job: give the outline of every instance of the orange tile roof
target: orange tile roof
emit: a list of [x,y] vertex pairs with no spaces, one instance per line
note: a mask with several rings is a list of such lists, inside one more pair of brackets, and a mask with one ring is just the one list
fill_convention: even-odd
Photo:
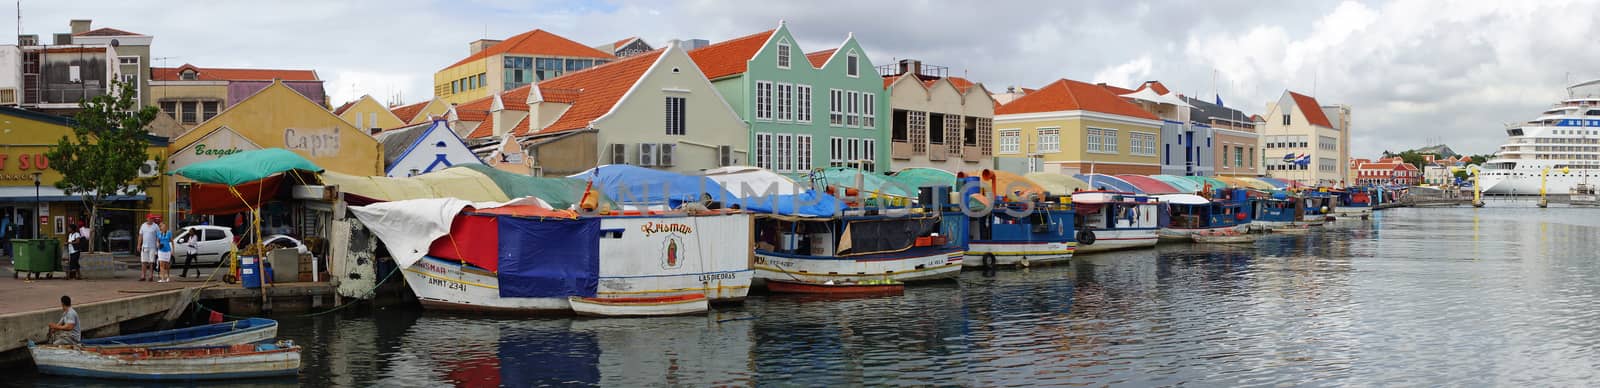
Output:
[[621,99],[655,62],[665,49],[660,49],[591,68],[584,71],[569,73],[562,76],[539,82],[540,91],[565,89],[581,91],[568,109],[558,118],[549,125],[538,130],[535,134],[548,134],[588,128],[592,121],[611,111],[614,105]]
[[355,104],[360,101],[359,99],[347,102],[334,109],[333,112],[336,115],[341,115],[347,110]]
[[1306,117],[1307,121],[1311,124],[1328,128],[1332,128],[1330,121],[1322,110],[1320,104],[1312,97],[1289,91],[1292,99]]
[[529,107],[527,101],[533,84],[529,84],[501,93],[502,106],[507,110],[524,111],[528,111]]
[[611,53],[605,52],[555,34],[538,29],[534,29],[508,38],[501,42],[470,55],[446,68],[455,67],[473,61],[486,58],[493,55],[506,53],[560,56],[567,57],[582,57],[608,59],[615,58]]
[[835,52],[838,49],[834,49],[829,49],[806,54],[808,60],[814,68],[822,68]]
[[625,38],[615,42],[612,45],[612,50],[615,50],[624,46],[632,42],[641,38],[634,36],[632,37]]
[[971,81],[961,77],[946,77],[957,89],[963,93],[965,93],[975,84]]
[[1158,95],[1166,95],[1171,91],[1160,82],[1158,81],[1149,81],[1139,85],[1141,86],[1137,89],[1133,91],[1137,91],[1142,90],[1149,88],[1153,89]]
[[478,125],[467,137],[469,139],[474,139],[490,137],[494,135],[494,125],[493,116],[487,113]]
[[1119,95],[1131,93],[1136,92],[1133,90],[1110,85],[1105,83],[1099,83],[1095,84],[1109,91],[1114,94]]
[[888,76],[882,78],[883,86],[885,89],[889,88],[892,84],[900,78],[900,76]]
[[1073,80],[1061,79],[1003,105],[996,109],[995,114],[1011,114],[1081,110],[1153,120],[1159,120],[1158,117],[1119,97],[1103,85],[1090,84]]
[[192,69],[198,72],[198,80],[205,81],[272,80],[277,79],[288,81],[315,81],[320,80],[314,70],[257,69],[231,68],[201,68],[188,64],[174,68],[151,68],[151,79],[158,81],[179,81],[182,70]]
[[72,34],[74,36],[142,36],[142,34],[135,33],[112,28],[100,28],[83,32]]
[[510,130],[514,136],[524,136],[533,134],[530,127],[530,121],[531,115],[526,116],[511,128]]
[[707,78],[713,80],[733,75],[741,74],[747,71],[748,61],[763,47],[765,43],[776,30],[774,29],[761,32],[706,46],[689,52],[690,57],[700,68]]
[[488,117],[489,109],[492,104],[490,97],[485,97],[455,106],[456,114],[459,121],[483,121],[487,115]]
[[1038,89],[1022,88],[1021,87],[1022,92],[1024,95],[1033,93],[1039,90]]
[[394,107],[390,109],[390,112],[394,114],[404,122],[409,123],[413,119],[433,100],[429,99],[416,103]]

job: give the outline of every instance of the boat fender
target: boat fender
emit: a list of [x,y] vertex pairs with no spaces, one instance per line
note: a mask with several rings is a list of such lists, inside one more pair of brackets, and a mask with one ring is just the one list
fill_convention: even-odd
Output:
[[1093,231],[1083,230],[1085,231],[1080,231],[1076,237],[1078,243],[1084,245],[1093,245],[1095,241],[1095,235]]
[[997,267],[997,260],[996,256],[992,253],[985,253],[981,258],[983,266],[986,268],[993,268]]
[[1018,260],[1018,265],[1022,267],[1029,267],[1030,265],[1029,261],[1027,256],[1023,256]]

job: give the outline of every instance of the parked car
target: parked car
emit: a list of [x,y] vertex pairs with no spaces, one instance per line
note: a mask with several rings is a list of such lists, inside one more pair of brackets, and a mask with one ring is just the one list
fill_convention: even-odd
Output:
[[228,258],[234,246],[234,238],[231,228],[220,226],[198,225],[183,227],[173,239],[174,247],[174,266],[184,264],[184,258],[188,251],[188,247],[193,246],[197,254],[196,265],[203,266],[215,266],[223,260]]
[[279,234],[277,235],[271,235],[262,240],[263,246],[278,248],[294,248],[301,254],[309,253],[309,248],[299,240],[293,237],[286,235]]

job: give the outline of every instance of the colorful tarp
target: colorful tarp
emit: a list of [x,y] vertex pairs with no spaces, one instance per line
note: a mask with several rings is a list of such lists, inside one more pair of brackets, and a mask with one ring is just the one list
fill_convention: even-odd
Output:
[[597,218],[552,221],[500,216],[498,220],[498,268],[499,292],[501,297],[562,297],[573,296],[592,297],[597,295],[599,268],[599,236],[601,219]]
[[1101,174],[1076,174],[1074,177],[1087,183],[1095,190],[1101,190],[1125,192],[1139,194],[1143,194],[1143,192],[1135,186],[1125,181],[1109,175]]
[[[916,188],[878,173],[862,171],[858,169],[845,167],[831,167],[823,170],[819,173],[822,179],[818,183],[840,187],[858,189],[863,197],[878,196],[883,196],[907,198],[914,198],[918,195]],[[858,187],[857,183],[858,177],[861,182]]]
[[235,186],[292,170],[302,170],[312,172],[320,172],[324,170],[294,152],[279,148],[264,149],[240,152],[213,160],[194,163],[171,172],[170,174],[182,176],[203,183],[221,184]]
[[1030,195],[1042,195],[1046,190],[1037,183],[1020,175],[1000,170],[984,170],[967,176],[979,176],[985,187],[993,192],[999,192],[1009,199],[1016,200],[1026,198]]
[[[466,164],[449,169],[467,169],[483,175],[492,180],[499,187],[506,197],[517,198],[532,196],[542,199],[552,207],[558,209],[568,209],[582,200],[587,181],[581,179],[536,177],[512,173],[481,164]],[[601,204],[608,201],[602,199]]]
[[831,195],[816,192],[800,186],[789,178],[762,168],[749,166],[731,166],[708,170],[706,176],[727,190],[737,199],[730,203],[750,212],[808,217],[833,217],[845,208],[844,203]]
[[1146,194],[1165,194],[1182,193],[1183,191],[1159,180],[1145,176],[1133,175],[1117,175],[1116,177],[1125,181],[1137,187]]
[[1090,186],[1086,183],[1074,177],[1055,173],[1037,172],[1025,174],[1024,177],[1038,184],[1047,191],[1052,193],[1067,194],[1081,190],[1090,190]]
[[188,213],[202,215],[220,215],[246,212],[258,207],[264,202],[272,200],[281,190],[282,174],[233,186],[222,184],[195,184],[190,186],[189,192],[191,207]]
[[620,204],[641,206],[664,205],[674,207],[687,202],[697,202],[708,199],[728,203],[736,198],[715,181],[703,176],[693,176],[629,165],[604,165],[568,177],[586,180],[593,180],[593,187]]
[[1211,189],[1215,190],[1216,189],[1225,188],[1229,186],[1226,182],[1221,181],[1214,178],[1201,176],[1185,176],[1181,178],[1191,181],[1202,187],[1202,191],[1204,186],[1209,185]]
[[705,171],[705,176],[715,181],[732,194],[739,198],[756,197],[766,194],[788,195],[802,193],[810,190],[785,176],[762,168],[750,166],[726,166]]
[[474,170],[462,167],[454,167],[448,169],[406,178],[392,178],[379,176],[363,177],[333,172],[326,172],[321,175],[324,184],[338,186],[341,193],[352,194],[378,201],[395,201],[415,199],[442,198],[453,198],[476,202],[504,202],[510,199],[494,180]]
[[943,170],[931,168],[907,168],[894,173],[892,177],[913,188],[936,186],[956,186],[956,174]]
[[1195,193],[1202,190],[1202,185],[1186,179],[1180,176],[1168,175],[1155,175],[1149,176],[1153,179],[1159,180],[1171,186],[1180,190],[1185,193]]

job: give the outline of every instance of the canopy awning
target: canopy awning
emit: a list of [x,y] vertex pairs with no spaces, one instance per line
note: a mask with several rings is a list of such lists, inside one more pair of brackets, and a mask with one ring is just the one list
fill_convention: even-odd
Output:
[[1135,186],[1125,181],[1110,175],[1100,174],[1078,174],[1073,177],[1088,183],[1094,190],[1107,190],[1125,192],[1139,194],[1144,194],[1144,192]]
[[1024,177],[1035,182],[1049,192],[1059,194],[1069,194],[1081,190],[1091,190],[1091,187],[1085,182],[1074,177],[1056,173],[1040,172],[1033,172],[1024,175]]
[[1207,205],[1211,204],[1211,201],[1197,195],[1191,194],[1165,194],[1155,196],[1159,201],[1173,204],[1186,205]]
[[914,188],[936,186],[956,186],[956,174],[943,170],[932,168],[908,168],[899,171],[892,175],[896,179]]
[[1161,181],[1181,190],[1186,193],[1193,193],[1201,191],[1203,186],[1195,183],[1180,176],[1170,175],[1155,175],[1150,177]]
[[1183,193],[1185,191],[1170,185],[1162,181],[1150,177],[1135,175],[1117,175],[1118,178],[1128,182],[1148,194],[1166,194]]
[[279,148],[271,148],[259,150],[245,151],[212,160],[195,163],[178,169],[168,174],[182,176],[203,183],[223,184],[234,186],[261,179],[291,170],[302,170],[317,173],[323,169],[294,152]]

